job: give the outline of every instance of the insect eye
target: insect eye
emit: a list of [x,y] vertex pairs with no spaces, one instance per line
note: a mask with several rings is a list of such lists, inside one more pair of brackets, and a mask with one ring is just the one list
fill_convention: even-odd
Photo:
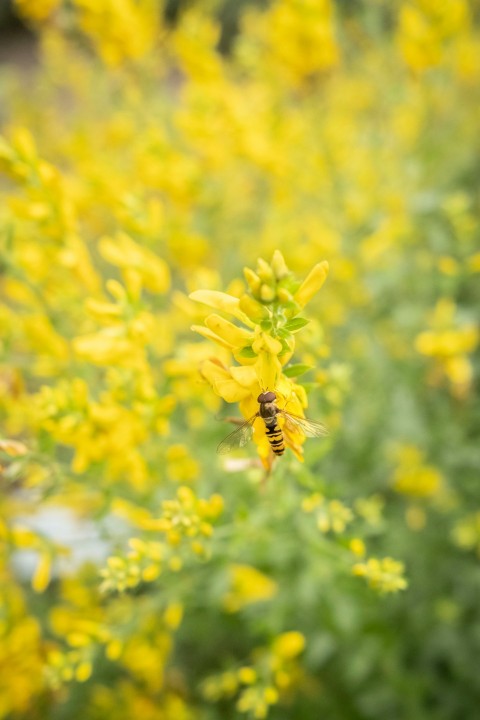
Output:
[[268,392],[263,394],[263,402],[268,402],[266,403],[274,402],[276,399],[276,395],[274,392],[270,391]]

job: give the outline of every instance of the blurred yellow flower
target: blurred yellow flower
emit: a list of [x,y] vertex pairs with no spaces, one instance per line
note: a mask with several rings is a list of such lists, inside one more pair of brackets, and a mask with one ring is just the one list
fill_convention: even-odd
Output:
[[355,564],[352,570],[353,574],[359,577],[364,577],[370,586],[381,594],[394,593],[407,588],[408,584],[404,576],[404,564],[389,557],[380,559],[376,558],[369,558],[364,562]]
[[432,358],[434,362],[431,377],[431,382],[436,384],[445,377],[449,383],[453,394],[459,397],[465,397],[471,385],[473,378],[473,368],[469,356],[479,344],[480,334],[478,327],[472,324],[457,325],[456,318],[457,308],[454,302],[448,298],[443,298],[438,301],[430,318],[431,329],[418,334],[415,343],[416,350],[423,355]]
[[397,464],[393,477],[394,488],[397,492],[414,497],[422,497],[426,498],[434,496],[440,493],[443,490],[444,480],[441,473],[434,467],[425,463],[423,454],[420,449],[412,445],[403,445],[396,450]]
[[277,583],[263,573],[253,567],[248,565],[235,564],[230,567],[230,578],[231,586],[228,592],[224,597],[224,603],[225,609],[229,612],[237,612],[244,607],[253,603],[264,602],[272,599],[277,593]]

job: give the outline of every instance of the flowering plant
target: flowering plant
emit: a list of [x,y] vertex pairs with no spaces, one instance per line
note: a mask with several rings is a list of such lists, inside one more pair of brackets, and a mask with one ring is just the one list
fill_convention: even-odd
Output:
[[[301,284],[296,282],[286,265],[282,254],[276,250],[270,265],[260,258],[256,272],[247,267],[244,272],[250,290],[238,298],[218,291],[194,291],[190,298],[230,315],[245,326],[241,328],[216,314],[207,315],[204,326],[195,325],[192,329],[230,351],[239,365],[227,367],[217,359],[206,359],[201,366],[200,372],[219,396],[229,403],[239,402],[242,414],[247,421],[258,411],[258,395],[269,390],[275,392],[278,406],[301,418],[308,403],[305,389],[294,379],[310,368],[302,364],[288,364],[295,351],[295,334],[309,322],[299,315],[309,301],[323,285],[328,273],[328,263],[325,261],[316,265]],[[282,417],[281,422],[286,445],[290,447],[298,459],[302,459],[302,444],[305,438],[299,427],[285,422]],[[263,422],[254,424],[254,439],[264,465],[270,470],[273,458]]]

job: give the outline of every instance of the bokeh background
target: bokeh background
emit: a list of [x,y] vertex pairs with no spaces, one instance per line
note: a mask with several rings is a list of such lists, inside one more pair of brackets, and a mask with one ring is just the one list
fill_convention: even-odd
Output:
[[[0,719],[216,720],[236,717],[348,720],[477,720],[480,697],[480,585],[479,234],[480,8],[474,0],[271,0],[266,2],[122,0],[1,0],[0,5],[0,336],[1,498]],[[329,426],[329,438],[306,440],[304,464],[287,452],[266,480],[253,444],[224,459],[214,451],[229,427],[220,419],[239,414],[235,404],[226,407],[198,371],[207,357],[235,364],[228,352],[190,331],[209,311],[187,297],[194,290],[219,290],[239,298],[247,289],[242,269],[270,259],[277,249],[300,280],[323,259],[330,263],[330,278],[306,311],[310,323],[298,332],[294,362],[310,367],[298,380],[309,393],[308,414]]]

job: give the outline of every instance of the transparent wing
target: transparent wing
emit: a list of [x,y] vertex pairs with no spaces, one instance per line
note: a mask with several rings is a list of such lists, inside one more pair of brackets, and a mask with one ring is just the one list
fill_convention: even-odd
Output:
[[253,425],[256,418],[259,417],[259,413],[257,413],[242,424],[232,432],[217,446],[217,454],[226,454],[236,447],[244,447],[252,437],[253,431]]
[[294,432],[301,432],[308,437],[322,437],[328,435],[328,430],[323,424],[300,416],[294,415],[284,410],[278,410],[278,414],[282,415],[285,419],[286,428]]

